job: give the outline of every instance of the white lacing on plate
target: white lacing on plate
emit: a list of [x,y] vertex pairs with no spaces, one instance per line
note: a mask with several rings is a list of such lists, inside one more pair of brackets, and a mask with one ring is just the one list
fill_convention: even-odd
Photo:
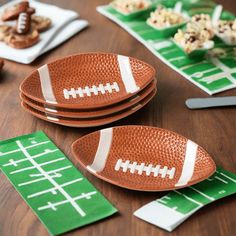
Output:
[[141,175],[144,173],[148,176],[150,176],[152,173],[154,177],[157,177],[159,174],[161,178],[165,178],[168,177],[169,179],[173,179],[175,172],[175,167],[170,168],[170,169],[166,166],[162,167],[159,165],[154,166],[153,164],[145,165],[145,163],[137,164],[139,163],[135,162],[132,163],[128,160],[127,160],[123,162],[122,159],[119,159],[116,164],[115,166],[115,170],[118,171],[119,171],[121,168],[123,172],[131,171],[129,172],[133,174],[137,171],[138,174]]
[[20,13],[18,21],[19,21],[18,25],[18,29],[17,29],[19,33],[22,33],[26,26],[27,14],[25,13]]
[[113,84],[107,83],[105,84],[107,85],[100,84],[97,86],[93,85],[92,87],[86,86],[83,88],[79,87],[78,89],[71,88],[70,90],[64,89],[63,91],[65,99],[70,99],[70,95],[73,98],[77,98],[77,96],[82,97],[86,96],[99,95],[99,93],[104,94],[108,92],[109,93],[115,92],[119,92],[120,90],[118,85],[117,82],[113,82]]

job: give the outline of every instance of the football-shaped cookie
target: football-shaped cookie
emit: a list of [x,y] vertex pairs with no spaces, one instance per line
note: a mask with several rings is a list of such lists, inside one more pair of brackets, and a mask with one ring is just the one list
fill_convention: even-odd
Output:
[[26,96],[41,103],[52,104],[56,107],[79,109],[97,108],[114,104],[130,97],[137,93],[147,86],[155,77],[155,71],[153,67],[142,61],[132,58],[115,54],[97,53],[89,53],[70,56],[45,65],[36,70],[27,78],[21,84],[20,89]]
[[99,178],[122,187],[135,190],[150,191],[160,191],[176,189],[195,184],[209,177],[215,172],[216,168],[215,163],[206,151],[195,143],[182,136],[170,131],[161,128],[142,126],[120,126],[101,130],[85,136],[79,139],[72,144],[72,152],[82,166]]
[[27,1],[22,1],[20,2],[10,6],[10,7],[5,8],[3,13],[2,15],[2,19],[3,21],[7,21],[16,20],[20,14],[20,13],[25,12],[27,12],[28,8],[30,10],[29,12],[33,11],[31,10],[33,9],[29,7],[29,2]]

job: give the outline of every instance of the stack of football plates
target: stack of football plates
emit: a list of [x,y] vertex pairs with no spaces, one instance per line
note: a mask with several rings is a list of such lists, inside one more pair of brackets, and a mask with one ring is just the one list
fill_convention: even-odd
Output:
[[123,118],[137,111],[148,103],[156,95],[156,86],[155,71],[153,67],[144,62],[134,58],[114,54],[100,53],[83,54],[75,55],[60,59],[45,65],[36,70],[28,77],[23,81],[20,87],[20,96],[22,100],[21,105],[26,111],[39,118],[47,121],[62,125],[74,127],[89,127],[107,124]]

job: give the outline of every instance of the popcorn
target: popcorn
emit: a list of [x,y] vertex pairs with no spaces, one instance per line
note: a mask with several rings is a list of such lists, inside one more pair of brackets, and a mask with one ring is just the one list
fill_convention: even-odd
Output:
[[205,41],[211,39],[212,39],[212,34],[211,30],[210,30],[206,27],[204,27],[201,25],[194,22],[191,22],[187,24],[186,28],[186,32],[188,32],[195,33],[195,32],[199,34],[199,37],[201,41]]
[[210,15],[206,14],[199,14],[192,16],[191,21],[191,22],[196,24],[204,30],[209,32],[210,38],[213,38],[215,34],[213,28],[212,21]]
[[185,22],[186,21],[184,17],[179,13],[174,12],[172,9],[167,9],[159,6],[155,11],[151,13],[149,18],[147,19],[147,23],[152,26],[158,29],[160,28],[169,27],[175,25],[181,24]]
[[211,40],[215,35],[214,31],[211,18],[210,15],[206,14],[198,14],[193,16],[192,16],[191,20],[186,26],[186,27],[185,31],[179,30],[174,37],[174,40],[183,48],[186,53],[190,53],[195,50],[200,49],[209,48],[215,44]]
[[236,19],[234,20],[227,21],[223,20],[220,20],[216,28],[216,33],[218,37],[219,37],[228,44],[231,45],[235,45],[236,43]]
[[177,33],[175,34],[174,39],[184,50],[188,54],[195,50],[200,49],[202,49],[212,44],[214,42],[210,41],[211,36],[208,30],[204,28],[204,30],[201,25],[197,24],[192,22],[192,23],[187,24],[186,30],[184,31],[179,29]]
[[127,14],[132,13],[136,11],[147,9],[150,5],[150,2],[146,0],[114,0],[112,3],[112,4],[114,7],[115,8],[121,12]]

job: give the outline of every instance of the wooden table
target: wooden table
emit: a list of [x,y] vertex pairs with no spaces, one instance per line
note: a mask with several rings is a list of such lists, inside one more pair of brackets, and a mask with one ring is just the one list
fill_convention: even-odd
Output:
[[[23,65],[12,62],[6,61],[4,69],[0,76],[0,136],[1,140],[41,130],[45,132],[85,175],[119,210],[119,214],[107,219],[68,233],[68,235],[124,235],[150,235],[170,235],[167,232],[138,219],[132,215],[135,210],[147,203],[167,193],[150,193],[131,191],[114,186],[96,178],[79,167],[76,161],[72,156],[70,148],[72,142],[83,135],[99,129],[100,128],[68,128],[48,123],[32,116],[21,109],[19,95],[19,84],[33,70],[50,61],[67,55],[84,52],[102,51],[118,53],[135,57],[144,60],[152,65],[157,69],[158,77],[158,94],[147,106],[133,115],[111,125],[111,126],[135,124],[162,127],[179,133],[203,146],[213,157],[217,164],[232,172],[236,173],[236,108],[211,109],[194,111],[188,110],[184,104],[186,99],[192,97],[207,97],[207,94],[183,78],[151,54],[148,50],[122,29],[95,11],[95,6],[110,2],[107,0],[72,0],[68,1],[48,0],[46,2],[77,11],[81,14],[82,18],[87,19],[90,23],[90,27],[52,51],[42,56],[30,65]],[[2,173],[0,173],[0,236],[23,236],[27,235],[34,236],[41,236],[48,235],[47,231]],[[171,234],[184,236],[193,235],[236,235],[235,215],[236,211],[235,196],[231,196],[205,207],[191,217]],[[225,8],[236,13],[236,5],[234,0],[221,0]],[[236,95],[234,89],[219,95]],[[5,0],[0,0],[4,4]]]

